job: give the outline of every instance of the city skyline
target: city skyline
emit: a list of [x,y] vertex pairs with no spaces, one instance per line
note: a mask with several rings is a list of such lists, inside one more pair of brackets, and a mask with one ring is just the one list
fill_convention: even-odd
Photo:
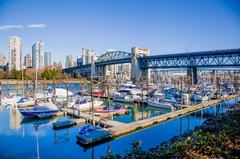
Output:
[[[2,0],[0,3],[0,52],[8,53],[7,44],[7,39],[11,36],[16,35],[22,38],[23,47],[22,51],[24,55],[31,50],[31,46],[35,41],[42,40],[45,42],[46,46],[52,53],[52,58],[64,62],[64,58],[70,51],[75,56],[80,55],[82,48],[91,48],[101,54],[105,53],[107,49],[112,48],[118,50],[129,51],[132,46],[145,48],[149,48],[152,54],[159,54],[176,53],[189,51],[212,50],[235,48],[239,48],[240,35],[239,31],[240,25],[240,4],[237,0],[225,1],[218,1],[214,0],[207,3],[188,0],[188,3],[182,3],[174,0],[168,1],[156,1],[152,0],[151,3],[147,3],[143,0],[127,2],[123,1],[98,1],[78,1],[72,0],[70,4],[69,1],[61,1],[61,3],[56,3],[56,1],[49,1],[43,0],[35,10],[31,9],[35,3],[31,1],[27,1],[9,0],[11,1]],[[61,13],[63,9],[67,12]],[[91,6],[91,12],[88,11]],[[28,15],[31,10],[31,16]]]

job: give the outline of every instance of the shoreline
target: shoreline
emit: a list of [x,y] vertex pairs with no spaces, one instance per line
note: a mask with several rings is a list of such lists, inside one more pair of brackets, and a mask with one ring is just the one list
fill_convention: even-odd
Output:
[[238,158],[238,154],[240,154],[240,102],[235,104],[234,109],[230,109],[226,112],[210,118],[206,120],[203,124],[197,127],[193,130],[189,132],[186,132],[180,136],[176,136],[167,141],[162,143],[155,147],[145,150],[141,149],[141,141],[137,141],[133,142],[131,150],[127,150],[127,153],[122,156],[118,154],[110,154],[103,158],[108,159],[112,159],[119,158],[117,159],[134,158]]
[[[22,80],[9,79],[7,80],[0,80],[0,85],[5,85],[9,84],[12,85],[23,84]],[[56,83],[54,84],[61,83],[67,83],[67,80],[63,79],[64,80],[55,80],[53,83],[53,80],[38,80],[38,83],[45,84],[43,83],[47,84],[51,84]],[[68,80],[68,83],[71,84],[80,83],[78,84],[86,83],[86,81],[74,80]],[[33,81],[35,80],[24,80],[24,84],[33,84]]]

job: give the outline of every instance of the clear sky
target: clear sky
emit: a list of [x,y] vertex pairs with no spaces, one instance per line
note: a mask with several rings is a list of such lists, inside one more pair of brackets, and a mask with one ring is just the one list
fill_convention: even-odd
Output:
[[153,54],[158,54],[175,53],[189,51],[212,50],[223,49],[240,48],[240,0],[0,0],[0,52],[8,53],[8,40],[9,36],[16,35],[21,36],[23,43],[23,54],[31,53],[31,47],[33,43],[39,40],[44,40],[46,50],[52,52],[52,61],[56,61],[60,60],[64,62],[66,54],[81,55],[81,48],[91,48],[102,55],[109,48],[118,50],[129,51],[134,46],[145,48],[149,48]]

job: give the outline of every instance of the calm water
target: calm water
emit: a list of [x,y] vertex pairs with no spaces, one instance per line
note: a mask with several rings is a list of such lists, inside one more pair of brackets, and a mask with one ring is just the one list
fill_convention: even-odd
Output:
[[[57,119],[41,120],[22,120],[22,118],[18,111],[13,109],[7,109],[0,106],[0,158],[26,158],[24,159],[41,158],[43,159],[48,158],[98,158],[101,156],[105,156],[110,151],[116,153],[124,153],[126,149],[129,149],[132,142],[136,140],[140,140],[143,142],[142,147],[146,149],[156,146],[163,142],[168,140],[174,136],[180,135],[182,133],[193,129],[197,126],[202,124],[208,117],[224,112],[236,102],[236,100],[231,100],[231,101],[222,103],[186,116],[169,121],[153,127],[136,132],[96,146],[85,149],[76,143],[76,136],[78,132],[78,127],[74,127],[66,129],[55,131],[52,128],[52,123]],[[124,117],[116,117],[115,120],[121,121],[126,123],[136,119],[140,119],[156,113],[145,113],[148,112],[156,112],[146,107],[136,106],[129,109],[137,109],[136,113],[127,115]]]
[[129,103],[127,110],[128,108],[130,111],[129,113],[122,116],[114,116],[113,120],[120,121],[118,122],[128,123],[136,121],[145,119],[163,114],[170,112],[170,110],[164,109],[159,109],[155,108],[145,105],[140,105],[136,103],[134,105],[130,105]]

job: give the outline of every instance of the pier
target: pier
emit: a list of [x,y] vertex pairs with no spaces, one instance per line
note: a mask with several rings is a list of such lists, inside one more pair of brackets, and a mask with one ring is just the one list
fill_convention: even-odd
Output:
[[[232,95],[225,98],[213,100],[210,101],[202,104],[196,105],[188,106],[183,109],[175,111],[165,114],[137,121],[130,123],[124,123],[116,121],[101,117],[95,115],[94,118],[95,122],[99,124],[100,125],[104,125],[106,130],[109,132],[109,136],[107,138],[113,138],[111,139],[124,135],[126,135],[132,132],[137,131],[168,121],[182,116],[190,113],[195,112],[222,102],[226,101],[240,97],[240,95]],[[63,111],[69,115],[73,116],[80,119],[84,118],[87,122],[88,121],[92,122],[92,115],[87,113],[81,112],[80,114],[78,111],[74,111],[70,109],[63,109]],[[87,144],[94,144],[94,140],[91,140],[93,141]],[[107,139],[105,135],[103,139],[102,137],[102,140]]]

